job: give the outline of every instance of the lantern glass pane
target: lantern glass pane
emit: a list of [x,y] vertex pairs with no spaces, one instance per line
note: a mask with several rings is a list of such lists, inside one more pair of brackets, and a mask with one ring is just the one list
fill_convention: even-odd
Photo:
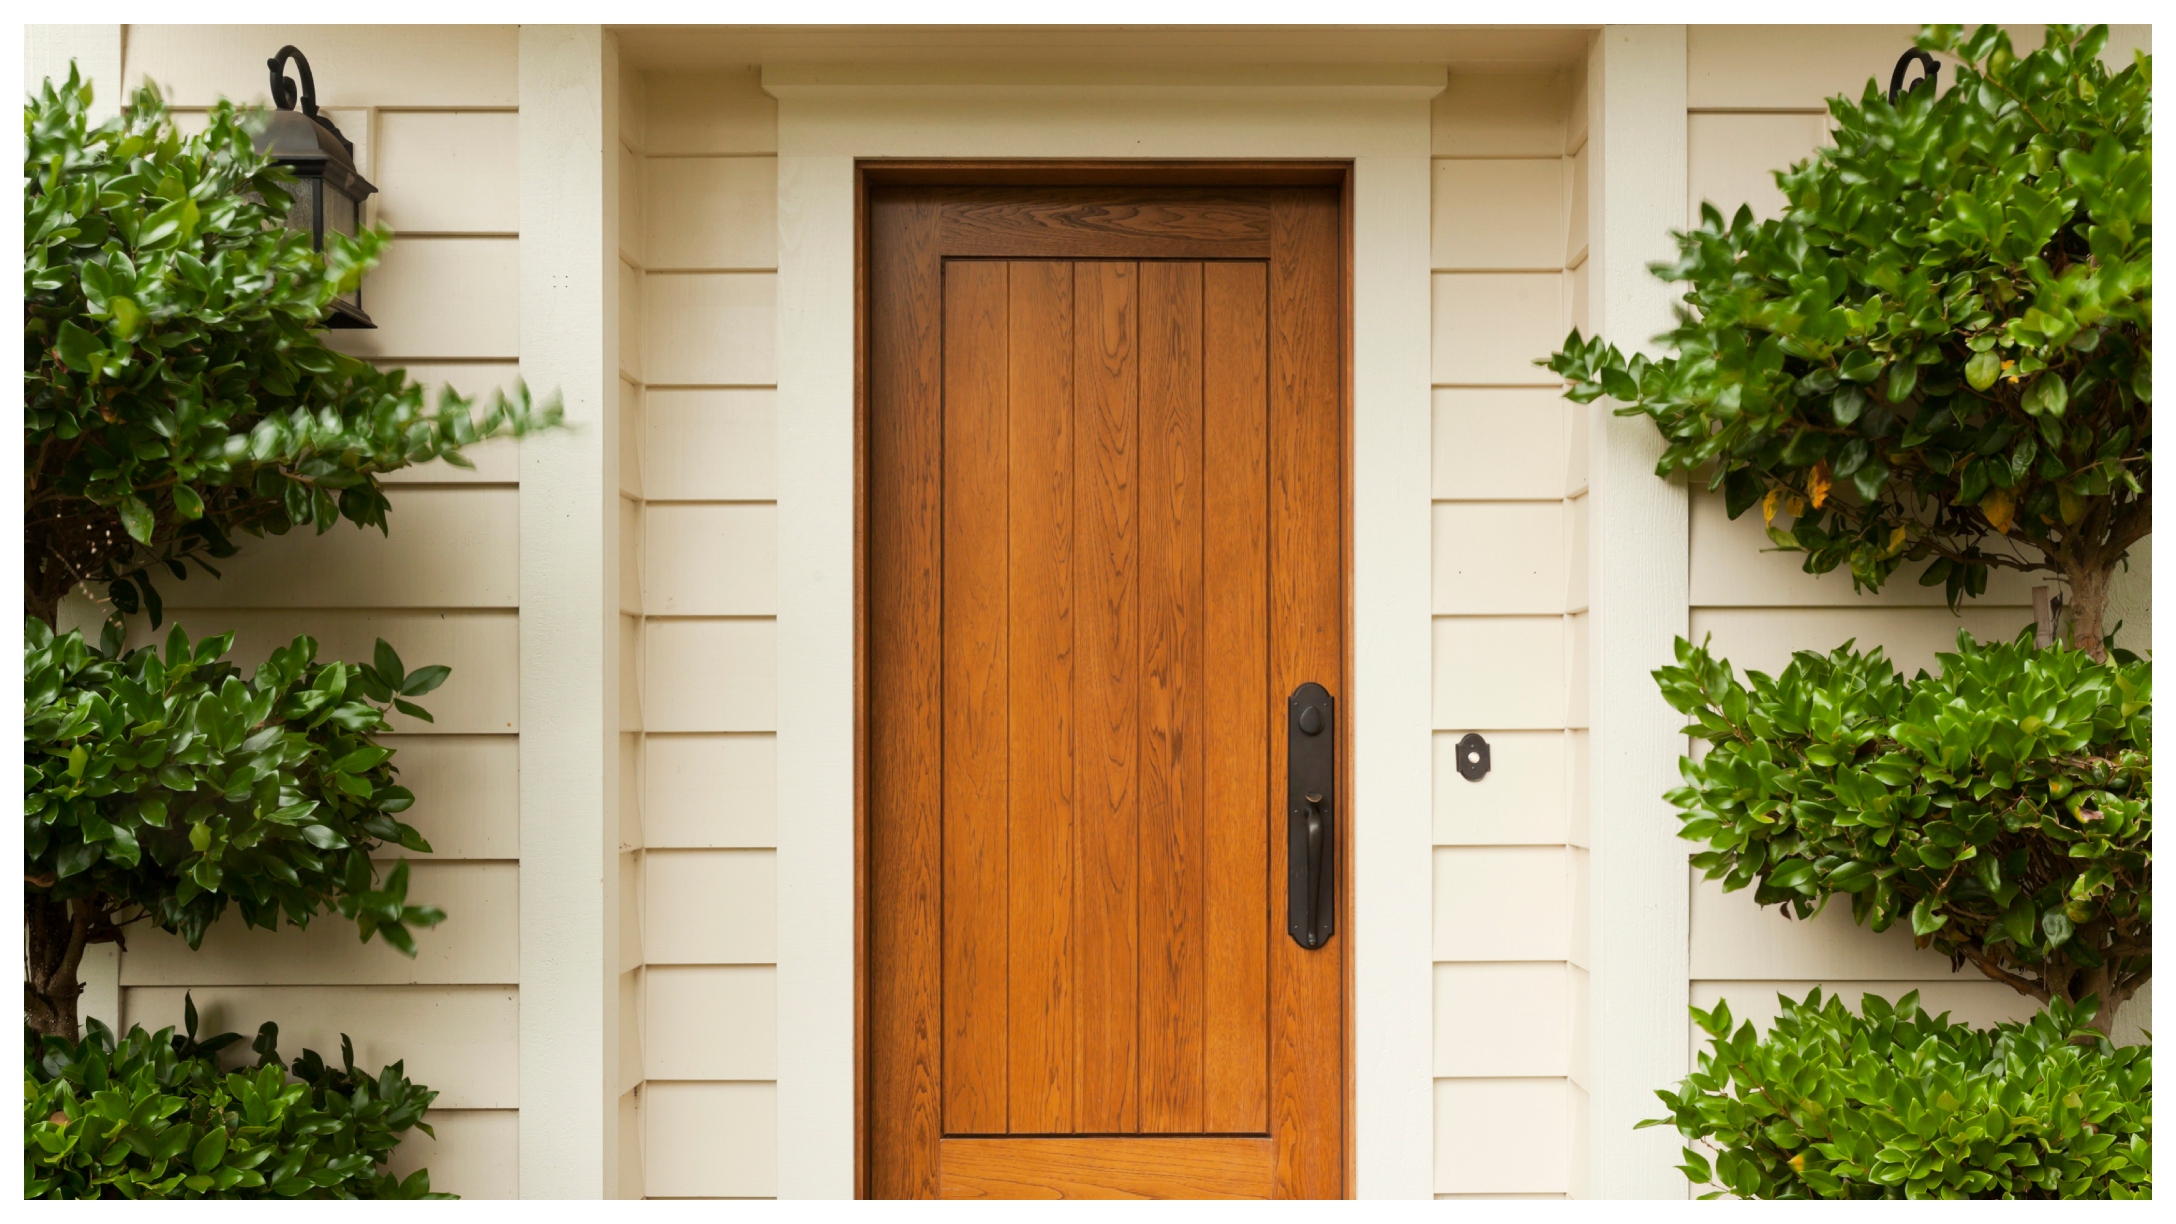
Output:
[[322,180],[311,178],[299,178],[285,188],[294,199],[294,203],[287,213],[285,224],[287,228],[313,237],[313,250],[318,245],[315,241],[316,223],[316,201]]
[[336,189],[323,190],[323,202],[326,234],[339,233],[350,238],[355,237],[358,227],[358,203]]

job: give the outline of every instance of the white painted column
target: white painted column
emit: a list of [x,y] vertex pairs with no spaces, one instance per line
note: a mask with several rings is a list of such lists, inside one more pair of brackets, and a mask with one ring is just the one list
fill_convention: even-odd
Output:
[[[1672,640],[1688,631],[1688,503],[1684,483],[1653,474],[1664,443],[1647,419],[1615,417],[1607,400],[1590,405],[1590,694],[1592,727],[1590,924],[1591,972],[1590,1194],[1598,1198],[1684,1198],[1674,1130],[1631,1128],[1660,1110],[1653,1090],[1673,1086],[1688,1068],[1688,869],[1673,810],[1660,797],[1678,783],[1676,760],[1686,747],[1682,719],[1663,701],[1649,672],[1673,661]],[[1593,330],[1629,352],[1672,326],[1675,292],[1645,267],[1676,254],[1668,230],[1683,223],[1687,179],[1685,26],[1605,26],[1590,52],[1590,320]]]
[[537,395],[561,394],[571,428],[524,440],[520,450],[520,1188],[524,1198],[598,1198],[616,1194],[619,875],[618,365],[616,46],[600,26],[523,26],[519,38],[521,374]]
[[[1431,162],[1424,142],[1411,156],[1360,156],[1354,162],[1354,557],[1354,690],[1346,706],[1355,720],[1353,863],[1355,988],[1356,1195],[1368,1198],[1433,1197],[1432,879],[1431,622]],[[1426,141],[1425,101],[1416,129]]]
[[94,86],[94,98],[88,114],[95,125],[118,114],[124,100],[123,51],[126,27],[117,24],[103,25],[24,25],[24,92],[34,96],[48,77],[58,86],[67,81],[71,60],[84,79]]
[[778,898],[778,1195],[782,1198],[852,1198],[854,1191],[854,699],[855,397],[854,170],[851,156],[797,154],[782,141],[778,163],[778,545],[777,876]]

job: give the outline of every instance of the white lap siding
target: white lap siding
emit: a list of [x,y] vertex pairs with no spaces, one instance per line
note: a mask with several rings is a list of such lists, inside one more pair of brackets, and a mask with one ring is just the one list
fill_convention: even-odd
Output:
[[[344,1031],[366,1065],[405,1058],[409,1074],[440,1091],[429,1119],[438,1134],[404,1142],[395,1169],[429,1166],[435,1187],[471,1197],[509,1197],[517,1190],[519,948],[518,633],[518,473],[511,441],[478,447],[474,472],[433,463],[390,479],[390,537],[348,526],[244,542],[218,582],[200,576],[165,586],[167,616],[195,635],[234,630],[237,658],[248,665],[300,632],[318,638],[322,657],[365,660],[379,636],[394,644],[407,664],[449,663],[454,675],[427,703],[435,723],[396,717],[396,764],[419,799],[409,818],[434,845],[434,854],[414,857],[411,899],[447,909],[446,923],[418,934],[416,959],[356,940],[352,925],[325,915],[305,933],[248,931],[231,915],[193,953],[171,936],[135,931],[119,961],[121,1020],[151,1027],[180,1023],[183,993],[192,993],[207,1026],[250,1033],[265,1019],[280,1023],[282,1053],[336,1052]],[[310,55],[322,105],[356,145],[361,171],[381,189],[370,211],[397,234],[387,260],[364,282],[365,303],[380,329],[331,333],[335,346],[380,364],[404,366],[422,381],[476,393],[512,383],[519,355],[516,43],[512,27],[434,27],[426,38],[392,27],[129,27],[124,40],[125,80],[157,82],[188,127],[220,96],[265,103],[265,57],[290,42]]]
[[[1493,75],[1456,72],[1434,110],[1433,508],[1435,1189],[1440,1196],[1564,1196],[1578,1186],[1585,969],[1583,939],[1586,597],[1584,419],[1535,360],[1553,350],[1579,315],[1585,247],[1584,100],[1570,71]],[[1468,732],[1488,739],[1493,769],[1477,783],[1457,773],[1455,743]]]
[[[1862,649],[1881,645],[1906,673],[1934,666],[1934,653],[1952,649],[1959,628],[1983,638],[2011,636],[2030,621],[2029,587],[2053,579],[1996,571],[1986,595],[1950,613],[1938,588],[1921,588],[1907,568],[1879,594],[1854,594],[1848,574],[1806,575],[1798,555],[1771,552],[1756,513],[1730,522],[1718,496],[1696,490],[1690,510],[1691,631],[1739,667],[1779,672],[1796,649],[1829,650],[1853,638]],[[1805,158],[1828,137],[1825,96],[1841,93],[1856,99],[1871,76],[1883,83],[1915,27],[1693,27],[1688,30],[1688,224],[1697,224],[1702,201],[1713,202],[1726,218],[1747,203],[1758,218],[1777,215],[1785,202],[1770,173]],[[1969,969],[1952,973],[1945,957],[1917,949],[1901,926],[1878,936],[1852,924],[1847,908],[1835,905],[1813,922],[1799,923],[1754,905],[1749,891],[1730,893],[1696,877],[1691,884],[1689,1002],[1705,1008],[1727,998],[1734,1015],[1764,1024],[1775,1012],[1778,992],[1800,998],[1816,984],[1855,1003],[1868,992],[1892,999],[1916,988],[1928,1008],[1981,1024],[2031,1014],[2034,1001]],[[2133,572],[2120,580],[2111,621],[2123,619],[2122,645],[2144,652],[2150,648],[2150,539],[2134,549]],[[2121,1016],[2121,1032],[2132,1039],[2152,1022],[2150,994],[2142,991]],[[2142,27],[2116,29],[2109,62],[2127,64],[2132,45],[2146,46]],[[2037,29],[2012,31],[2021,49],[2038,43]]]
[[626,997],[640,1018],[627,1026],[625,1117],[639,1119],[640,1154],[623,1158],[623,1183],[650,1197],[771,1197],[776,1187],[776,507],[774,313],[776,270],[775,108],[752,73],[626,73],[622,108],[623,421],[623,749],[637,822],[627,838],[627,877],[637,883],[639,946],[625,953]]

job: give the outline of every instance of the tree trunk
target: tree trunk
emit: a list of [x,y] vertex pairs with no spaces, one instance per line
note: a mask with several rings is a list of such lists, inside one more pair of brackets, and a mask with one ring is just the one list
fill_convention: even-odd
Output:
[[2115,567],[2088,563],[2064,568],[2064,576],[2069,586],[2069,609],[2071,616],[2073,646],[2102,664],[2108,662],[2108,653],[2104,638],[2104,619]]
[[60,1036],[72,1041],[79,1040],[78,1003],[81,990],[78,971],[91,927],[91,905],[80,900],[72,904],[56,900],[38,888],[25,887],[25,1023],[40,1034]]

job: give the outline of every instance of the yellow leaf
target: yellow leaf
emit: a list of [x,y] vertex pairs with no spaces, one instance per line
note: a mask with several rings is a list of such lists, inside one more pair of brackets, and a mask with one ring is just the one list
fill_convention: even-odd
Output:
[[1816,464],[1809,477],[1809,493],[1812,506],[1816,509],[1821,508],[1832,485],[1832,479],[1827,461],[1825,459]]
[[1805,509],[1805,500],[1794,494],[1786,497],[1783,503],[1783,511],[1795,519],[1803,514]]
[[1803,1172],[1805,1165],[1805,1154],[1802,1152],[1791,1157],[1788,1163],[1794,1171]]
[[2006,489],[1991,490],[1977,505],[1989,523],[1998,533],[2008,534],[2014,518],[2015,502],[2012,493]]
[[1772,526],[1782,492],[1780,488],[1773,488],[1763,497],[1762,508],[1765,524]]
[[1907,529],[1905,525],[1899,524],[1893,528],[1883,556],[1894,556],[1903,549],[1907,539]]

